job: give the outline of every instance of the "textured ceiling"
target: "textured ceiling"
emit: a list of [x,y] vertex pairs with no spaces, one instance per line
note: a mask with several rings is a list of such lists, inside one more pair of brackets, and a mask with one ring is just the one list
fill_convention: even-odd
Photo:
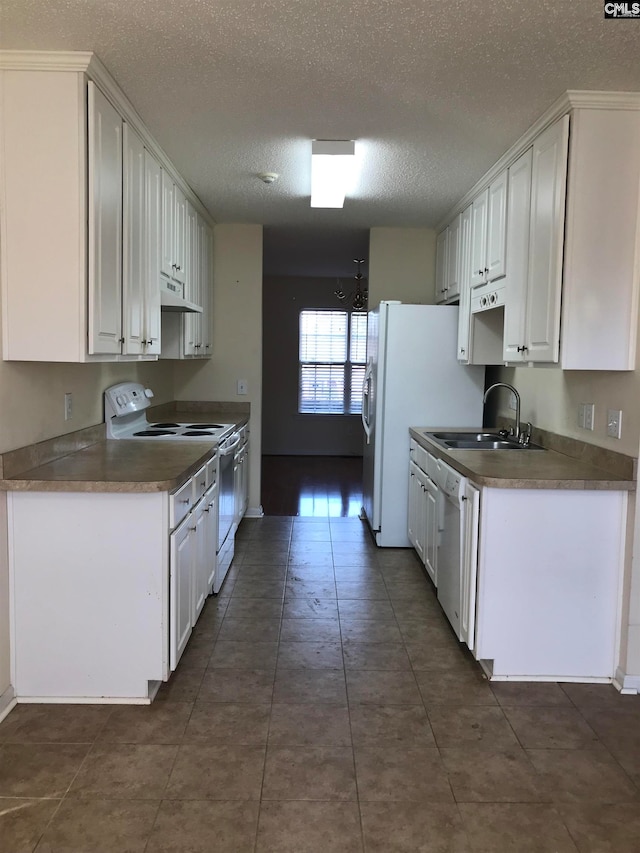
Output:
[[[0,0],[0,46],[8,49],[93,50],[133,102],[149,128],[217,221],[265,224],[267,270],[350,275],[371,226],[434,226],[452,205],[565,89],[640,90],[640,20],[603,20],[603,0],[324,0],[320,3],[309,0]],[[342,210],[312,210],[309,206],[310,150],[312,138],[357,140],[362,164],[357,188]],[[280,180],[268,187],[257,178],[258,172],[277,171]],[[302,271],[294,256],[310,268]]]

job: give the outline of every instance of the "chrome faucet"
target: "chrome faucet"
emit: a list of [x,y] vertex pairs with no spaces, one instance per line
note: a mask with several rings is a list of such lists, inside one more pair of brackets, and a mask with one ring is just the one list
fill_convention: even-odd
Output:
[[515,437],[516,441],[520,441],[521,436],[520,413],[520,396],[517,390],[512,385],[505,383],[499,382],[492,385],[484,392],[483,403],[485,403],[489,394],[495,389],[501,387],[507,388],[514,395],[516,400],[515,421],[515,426],[509,430],[509,435]]

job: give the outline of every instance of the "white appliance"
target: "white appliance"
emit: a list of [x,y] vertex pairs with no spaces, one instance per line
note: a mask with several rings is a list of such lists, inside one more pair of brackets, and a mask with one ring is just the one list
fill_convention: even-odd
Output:
[[136,382],[123,382],[110,387],[104,392],[105,416],[107,439],[126,439],[187,440],[219,442],[233,432],[234,424],[157,422],[149,424],[144,410],[151,405],[150,401],[154,396],[151,390]]
[[458,638],[462,639],[461,633],[463,540],[465,501],[464,493],[466,482],[462,475],[438,459],[434,473],[435,481],[439,489],[438,499],[439,503],[438,511],[440,532],[437,555],[437,597]]
[[204,423],[148,422],[145,411],[151,405],[150,401],[154,396],[152,390],[137,382],[123,382],[110,387],[104,392],[105,417],[107,438],[113,439],[210,442],[219,446],[219,497],[217,503],[219,514],[218,528],[217,563],[213,585],[213,592],[218,593],[234,557],[235,532],[237,527],[235,516],[234,465],[235,452],[240,442],[240,435],[233,424]]
[[478,427],[482,425],[484,378],[484,367],[462,365],[457,360],[458,306],[417,305],[385,301],[368,314],[367,339],[367,363],[363,391],[362,417],[365,436],[363,458],[363,512],[380,547],[412,547],[408,537],[408,491],[409,427]]

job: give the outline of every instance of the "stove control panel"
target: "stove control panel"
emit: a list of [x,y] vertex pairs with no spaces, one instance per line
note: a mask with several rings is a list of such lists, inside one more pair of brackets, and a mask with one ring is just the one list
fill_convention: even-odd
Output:
[[105,403],[105,422],[114,417],[120,417],[141,411],[149,407],[153,392],[139,383],[133,382],[123,382],[107,388],[104,395]]

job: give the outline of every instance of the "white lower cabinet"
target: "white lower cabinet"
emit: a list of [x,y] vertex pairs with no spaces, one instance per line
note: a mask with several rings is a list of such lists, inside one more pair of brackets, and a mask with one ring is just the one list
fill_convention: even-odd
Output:
[[192,617],[194,592],[193,575],[194,558],[197,552],[194,522],[191,513],[171,536],[170,563],[170,669],[174,671],[190,637],[193,625]]
[[428,454],[412,440],[412,449],[418,461],[412,459],[410,463],[409,492],[409,509],[408,536],[433,583],[437,586],[437,551],[439,531],[439,509],[438,488],[426,472],[418,463],[421,462],[427,468]]
[[[608,682],[615,677],[621,614],[627,504],[627,492],[602,490],[530,489],[483,487],[465,480],[460,517],[459,635],[492,680]],[[443,495],[427,473],[435,458],[411,438],[408,536],[439,592],[444,586],[444,564],[437,565],[438,546],[444,541],[441,527]]]
[[125,493],[8,492],[7,501],[9,520],[13,660],[11,678],[19,701],[104,701],[143,702],[152,697],[159,682],[166,681],[179,661],[207,595],[211,592],[215,570],[217,535],[217,466],[213,466],[214,478],[194,504],[194,483],[188,482],[175,492]]
[[[478,526],[469,514],[463,571],[463,613],[467,613],[467,643],[490,677],[499,680],[551,680],[608,681],[615,675],[624,557],[624,540],[627,492],[605,491],[482,488]],[[477,557],[477,579],[473,579],[475,557]],[[478,535],[478,548],[474,549],[474,536]],[[477,497],[469,495],[471,504]]]

